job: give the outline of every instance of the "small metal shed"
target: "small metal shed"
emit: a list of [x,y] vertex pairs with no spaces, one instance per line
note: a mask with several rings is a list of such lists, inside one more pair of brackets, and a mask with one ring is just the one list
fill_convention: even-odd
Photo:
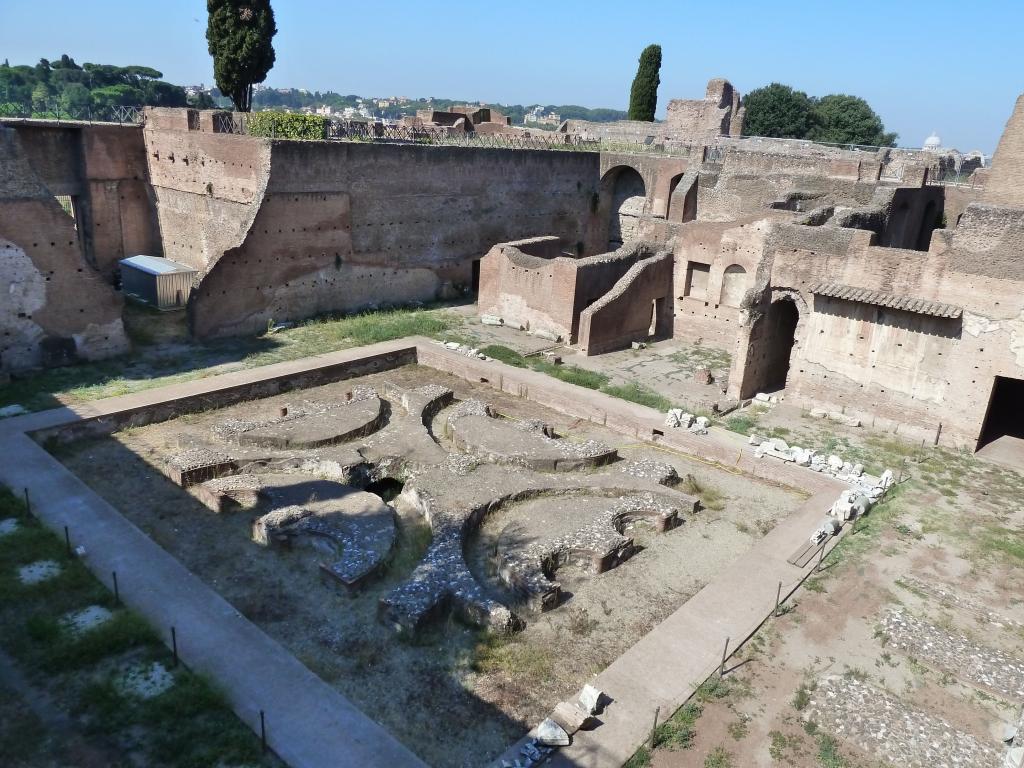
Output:
[[194,279],[198,271],[193,268],[164,258],[145,255],[138,255],[120,260],[123,292],[160,309],[171,309],[184,307]]

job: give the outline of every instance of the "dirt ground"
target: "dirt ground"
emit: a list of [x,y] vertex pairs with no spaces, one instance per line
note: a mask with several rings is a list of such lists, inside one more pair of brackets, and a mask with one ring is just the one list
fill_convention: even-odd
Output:
[[[636,754],[630,768],[737,768],[777,766],[808,768],[944,767],[999,768],[1024,702],[1020,668],[1024,645],[1024,474],[973,454],[907,443],[893,435],[821,421],[784,403],[776,407],[750,406],[719,420],[719,425],[745,435],[753,432],[863,463],[870,473],[890,468],[903,480],[887,502],[874,509],[779,618],[769,622],[733,660],[731,673],[695,699],[655,736],[656,750]],[[716,369],[728,363],[725,352],[718,360],[707,348],[673,340],[640,349],[586,359],[563,349],[564,360],[624,380],[632,378],[683,406],[699,404],[703,390],[687,380],[693,360]],[[486,329],[485,340],[529,352],[520,332]],[[890,634],[893,610],[913,624],[908,638]],[[844,711],[841,692],[857,691],[855,706]]]
[[[741,411],[740,417],[754,421],[749,431],[784,437],[789,443],[834,452],[874,468],[890,467],[904,478],[889,501],[877,507],[826,563],[827,570],[810,580],[784,615],[769,623],[743,650],[721,696],[704,702],[688,748],[656,748],[649,763],[660,768],[775,766],[842,768],[970,766],[974,768],[999,768],[1002,764],[1004,729],[1018,722],[1024,695],[1017,667],[1024,654],[1024,475],[955,451],[909,445],[891,436],[818,421],[790,407]],[[895,636],[887,619],[894,611],[917,622],[909,639]],[[836,689],[859,691],[852,717],[833,694]],[[901,724],[914,721],[916,733]]]
[[[614,445],[627,460],[648,457],[672,464],[682,476],[693,475],[705,491],[709,506],[674,530],[660,535],[639,524],[630,533],[643,550],[618,568],[596,577],[562,568],[557,576],[570,598],[554,611],[526,616],[526,630],[511,637],[492,635],[444,618],[423,635],[404,640],[377,620],[378,599],[408,576],[429,542],[429,532],[421,518],[399,518],[399,545],[385,575],[352,597],[319,578],[315,554],[308,550],[267,551],[250,540],[250,525],[259,510],[239,510],[217,516],[163,476],[156,465],[197,435],[228,418],[249,418],[298,399],[295,393],[124,431],[106,439],[80,443],[58,450],[61,461],[252,620],[430,763],[437,766],[477,766],[503,749],[672,612],[804,500],[801,495],[644,445],[629,444],[622,436],[504,394],[426,368],[408,367],[301,393],[301,398],[337,397],[357,384],[382,388],[384,381],[411,388],[434,382],[452,388],[459,399],[475,397],[492,403],[505,415],[546,421],[568,439],[593,439]],[[467,548],[481,579],[500,594],[487,562],[488,542],[517,518],[515,506],[488,520]]]

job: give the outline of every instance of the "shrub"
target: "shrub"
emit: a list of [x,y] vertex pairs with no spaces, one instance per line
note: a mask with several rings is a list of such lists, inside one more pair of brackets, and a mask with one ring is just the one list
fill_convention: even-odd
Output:
[[253,136],[288,139],[307,140],[324,140],[327,136],[328,119],[322,116],[278,111],[266,111],[250,114],[248,122],[248,133]]

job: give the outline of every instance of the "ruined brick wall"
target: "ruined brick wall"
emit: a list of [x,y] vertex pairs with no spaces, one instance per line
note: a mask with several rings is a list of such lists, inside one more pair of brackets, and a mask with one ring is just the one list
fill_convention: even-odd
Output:
[[70,196],[74,203],[79,232],[86,259],[111,283],[120,258],[140,254],[160,255],[160,248],[155,203],[149,183],[142,130],[139,126],[90,124],[63,124],[10,121],[8,126],[16,130],[29,163],[40,180],[52,194]]
[[961,273],[1014,280],[1024,282],[1024,210],[1017,208],[1004,208],[982,203],[972,203],[966,208],[955,229],[950,231],[949,258],[951,267]]
[[1007,122],[993,158],[991,168],[987,176],[983,201],[992,205],[1016,208],[1024,208],[1024,94],[1017,99],[1013,112]]
[[[995,215],[987,206],[971,206],[964,218],[968,225],[933,238],[931,252],[879,247],[875,233],[829,226],[772,225],[749,305],[742,307],[729,394],[749,397],[765,385],[765,367],[772,364],[774,340],[767,325],[771,304],[788,299],[798,308],[799,317],[786,385],[786,401],[804,407],[822,407],[859,417],[865,423],[918,439],[973,448],[978,440],[996,375],[1024,379],[1024,282],[1009,273],[998,276],[974,268],[982,255],[991,250],[993,239],[979,239],[979,233],[991,228],[984,220]],[[962,307],[962,318],[937,317],[921,303],[902,309],[817,294],[816,287],[825,282],[921,301]],[[1001,243],[1019,242],[1024,226],[1020,216],[1010,218],[1003,213]]]
[[148,117],[145,138],[150,177],[157,203],[163,254],[167,258],[205,272],[229,249],[239,247],[245,239],[259,208],[269,176],[270,158],[270,141],[246,136],[182,130],[163,130],[160,122]]
[[559,238],[545,237],[525,241],[500,244],[491,249],[481,262],[478,313],[502,317],[507,324],[550,333],[575,344],[579,331],[580,315],[584,309],[606,294],[636,262],[653,254],[648,245],[638,242],[632,242],[613,252],[583,258],[565,257]]
[[[73,219],[59,206],[53,192],[34,170],[31,154],[26,151],[17,131],[0,126],[0,280],[5,298],[0,303],[0,370],[7,371],[104,358],[127,351],[128,345],[121,319],[121,298],[85,260],[81,241]],[[63,166],[59,157],[43,166],[47,174],[63,173],[74,165]]]
[[698,100],[673,99],[668,104],[666,118],[666,133],[678,139],[701,140],[712,140],[720,136],[742,135],[742,116],[740,112],[741,96],[726,79],[714,79],[708,82],[705,98]]
[[692,342],[698,342],[733,352],[737,342],[740,308],[743,298],[754,286],[755,279],[764,259],[765,239],[771,224],[771,212],[766,212],[761,216],[750,216],[731,222],[693,222],[676,228],[674,239],[674,336]]
[[822,157],[810,157],[788,154],[726,150],[720,167],[708,167],[715,172],[704,173],[698,190],[697,219],[711,221],[728,221],[761,211],[794,198],[806,201],[789,209],[806,211],[827,203],[855,207],[869,205],[878,185],[858,162]]
[[534,331],[544,331],[568,340],[572,337],[574,299],[576,288],[576,260],[562,256],[563,244],[558,237],[543,237],[497,245],[491,248],[481,261],[478,312],[503,318],[508,325]]
[[584,354],[595,355],[628,347],[631,342],[650,338],[652,325],[656,338],[672,334],[672,296],[673,258],[670,252],[664,251],[636,262],[602,297],[591,304],[580,313],[578,337],[579,350]]
[[92,125],[82,128],[83,155],[90,224],[86,231],[89,241],[87,248],[97,269],[108,279],[113,275],[120,259],[139,254],[162,255],[154,196],[149,180],[142,129],[136,126]]
[[295,320],[330,311],[351,311],[371,306],[433,300],[471,282],[472,263],[496,243],[550,231],[572,245],[582,243],[593,251],[599,230],[593,205],[599,183],[597,154],[338,142],[274,141],[166,127],[166,120],[147,127],[146,139],[166,256],[202,270],[188,307],[193,332],[200,337],[258,332],[270,321]]

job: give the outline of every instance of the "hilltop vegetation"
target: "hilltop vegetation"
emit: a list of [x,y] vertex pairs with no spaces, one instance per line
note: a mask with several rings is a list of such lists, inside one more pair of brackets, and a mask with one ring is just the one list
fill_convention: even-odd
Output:
[[[184,87],[164,81],[162,71],[140,65],[119,66],[86,62],[80,65],[64,53],[58,60],[41,59],[36,65],[11,65],[6,59],[0,66],[0,115],[46,118],[56,116],[89,116],[117,106],[149,106],[213,108],[231,108],[231,102],[216,87],[192,97],[187,95]],[[265,88],[254,91],[252,105],[254,110],[274,109],[295,110],[325,105],[340,111],[346,107],[357,107],[362,102],[373,108],[373,114],[391,119],[413,114],[420,109],[448,110],[453,106],[477,103],[466,99],[429,98],[409,99],[401,103],[390,98],[388,107],[378,108],[375,99],[354,94],[343,95],[334,91],[311,91],[296,88],[284,89]],[[577,105],[544,105],[544,113],[558,113],[562,119],[577,119],[602,122],[626,119],[626,111],[603,108],[589,108]],[[532,105],[508,105],[495,103],[486,105],[512,118],[513,124],[522,124],[526,113]]]
[[[90,63],[78,64],[66,53],[57,60],[42,59],[35,65],[10,65],[6,59],[0,67],[0,114],[46,117],[56,114],[85,116],[89,113],[117,106],[136,106],[145,105],[175,107],[188,106],[188,100],[184,88],[162,80],[163,74],[156,69],[139,65],[120,66]],[[198,106],[213,106],[210,102]]]

